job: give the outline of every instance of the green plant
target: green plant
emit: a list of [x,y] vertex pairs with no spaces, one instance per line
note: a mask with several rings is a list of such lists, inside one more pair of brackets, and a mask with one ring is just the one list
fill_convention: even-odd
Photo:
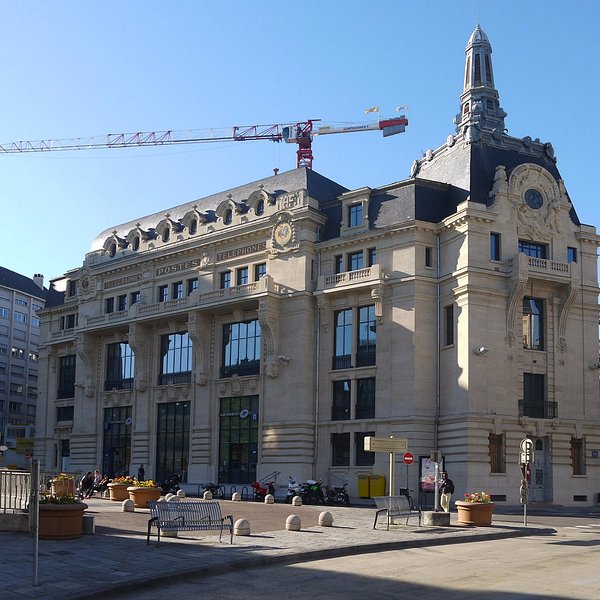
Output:
[[483,503],[488,504],[492,502],[491,497],[488,493],[484,492],[475,492],[473,493],[466,493],[464,497],[464,501],[470,503]]
[[61,495],[57,496],[53,495],[46,495],[39,498],[39,504],[57,504],[61,505],[78,504],[80,503],[80,500],[71,494]]

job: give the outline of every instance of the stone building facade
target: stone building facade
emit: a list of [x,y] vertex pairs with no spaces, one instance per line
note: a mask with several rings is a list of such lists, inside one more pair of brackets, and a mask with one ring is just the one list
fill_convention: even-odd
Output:
[[387,455],[364,451],[365,435],[405,437],[417,463],[406,469],[406,483],[417,490],[432,450],[440,450],[458,492],[486,489],[498,502],[519,503],[518,445],[526,435],[534,441],[531,500],[559,504],[594,504],[600,487],[600,401],[598,381],[598,307],[597,248],[600,239],[594,227],[581,224],[558,171],[552,144],[507,135],[492,70],[491,44],[478,26],[467,44],[463,93],[454,136],[415,162],[409,179],[381,187],[350,190],[308,169],[296,169],[107,229],[96,238],[81,267],[66,273],[64,299],[48,303],[42,317],[43,406],[38,409],[36,455],[45,457],[45,468],[102,469],[112,474],[146,465],[146,474],[160,480],[177,471],[189,482],[207,481],[243,485],[276,471],[299,479],[327,477],[333,482],[347,479],[351,495],[358,496],[359,476],[387,473]]

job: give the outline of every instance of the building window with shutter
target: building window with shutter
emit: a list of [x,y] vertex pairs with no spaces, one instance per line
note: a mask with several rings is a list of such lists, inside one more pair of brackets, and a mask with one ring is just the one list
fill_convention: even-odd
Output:
[[505,452],[504,434],[497,434],[489,433],[489,445],[490,467],[491,473],[506,473]]

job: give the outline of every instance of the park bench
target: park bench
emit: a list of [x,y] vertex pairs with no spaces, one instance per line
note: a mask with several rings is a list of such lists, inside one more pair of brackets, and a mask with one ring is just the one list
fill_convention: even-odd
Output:
[[372,497],[375,501],[377,509],[374,522],[373,529],[376,528],[377,521],[380,515],[385,515],[387,519],[387,531],[390,524],[393,518],[406,516],[406,522],[407,526],[411,515],[417,514],[419,526],[421,525],[421,513],[420,509],[412,509],[406,496],[401,495],[399,496],[390,496]]
[[217,530],[220,532],[219,541],[221,541],[223,530],[228,530],[230,534],[230,543],[233,543],[233,519],[231,515],[223,516],[218,501],[178,501],[174,502],[158,501],[148,501],[151,517],[148,522],[147,545],[149,543],[152,526],[157,527],[157,547],[160,543],[160,536],[161,532]]

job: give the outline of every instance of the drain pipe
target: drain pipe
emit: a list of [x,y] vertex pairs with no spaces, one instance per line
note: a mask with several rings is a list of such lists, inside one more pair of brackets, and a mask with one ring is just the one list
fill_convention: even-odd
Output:
[[441,345],[441,293],[440,276],[441,272],[440,265],[440,234],[436,234],[436,350],[435,354],[436,358],[435,370],[436,374],[435,379],[435,396],[436,402],[434,426],[435,475],[434,494],[434,510],[436,513],[439,509],[439,495],[438,484],[439,462],[441,454],[439,451],[439,429],[441,405],[441,387],[440,383],[441,373],[440,357]]
[[[314,425],[313,463],[312,468],[312,478],[316,480],[316,469],[318,453],[318,437],[319,407],[320,385],[320,342],[321,320],[321,309],[317,304],[317,313],[315,339],[316,348],[315,355],[316,364],[315,373],[316,380],[315,383],[315,402]],[[317,282],[321,272],[321,253],[320,250],[317,254]]]

